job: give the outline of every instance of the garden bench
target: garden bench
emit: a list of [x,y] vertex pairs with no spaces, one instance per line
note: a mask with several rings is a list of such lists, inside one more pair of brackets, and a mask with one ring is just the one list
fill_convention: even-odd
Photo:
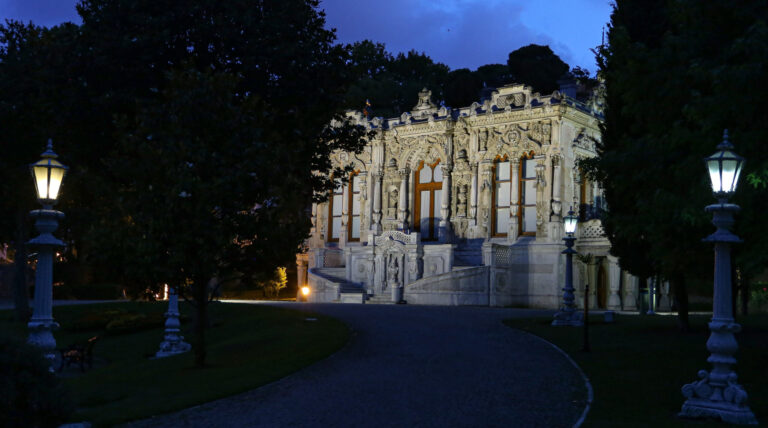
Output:
[[95,344],[101,337],[97,335],[98,336],[91,337],[85,344],[81,343],[76,343],[69,346],[65,349],[60,349],[61,361],[58,372],[61,372],[65,366],[68,367],[74,363],[79,363],[81,371],[85,372],[85,365],[87,364],[89,369],[92,368],[93,356],[93,348]]

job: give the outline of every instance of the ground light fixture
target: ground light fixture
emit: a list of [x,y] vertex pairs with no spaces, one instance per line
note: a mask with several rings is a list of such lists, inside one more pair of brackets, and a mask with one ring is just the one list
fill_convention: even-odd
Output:
[[713,366],[712,371],[702,370],[698,372],[699,380],[683,386],[682,392],[686,399],[680,413],[680,417],[701,418],[716,418],[732,424],[757,424],[757,420],[747,404],[747,393],[737,381],[737,375],[732,368],[737,362],[735,357],[738,347],[734,333],[740,331],[740,325],[734,322],[732,306],[730,244],[743,242],[729,230],[734,222],[734,213],[740,210],[738,206],[727,202],[728,198],[735,192],[744,159],[734,153],[726,130],[716,153],[705,160],[710,177],[713,193],[718,203],[706,207],[704,211],[713,213],[713,223],[718,229],[702,241],[714,243],[715,252],[713,316],[709,324],[710,336],[707,342],[707,348],[710,353],[708,360]]
[[566,235],[563,239],[565,242],[566,249],[561,253],[566,255],[565,287],[563,289],[563,304],[560,310],[554,315],[553,326],[582,326],[581,314],[577,312],[574,304],[575,298],[573,284],[573,255],[577,253],[573,248],[576,239],[574,236],[578,223],[578,219],[571,207],[567,216],[564,217],[563,224]]
[[311,290],[310,289],[308,286],[304,286],[302,287],[301,288],[301,292],[302,296],[306,299],[309,295]]
[[33,210],[30,214],[35,220],[35,226],[40,235],[28,241],[28,245],[37,251],[37,263],[35,273],[35,286],[32,317],[28,323],[29,336],[28,342],[42,350],[45,357],[49,362],[49,371],[54,372],[53,363],[55,359],[56,342],[52,332],[60,326],[52,318],[52,286],[53,254],[56,249],[64,247],[65,243],[54,237],[52,233],[58,228],[58,220],[64,217],[64,213],[51,209],[57,201],[64,177],[68,168],[57,160],[58,156],[52,149],[52,141],[48,140],[46,151],[41,154],[42,159],[30,166],[36,188],[38,201],[44,209]]

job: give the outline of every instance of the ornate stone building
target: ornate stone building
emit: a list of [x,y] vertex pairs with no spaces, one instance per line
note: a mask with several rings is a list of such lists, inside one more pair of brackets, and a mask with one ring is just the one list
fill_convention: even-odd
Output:
[[543,96],[522,85],[509,85],[496,89],[489,98],[457,110],[434,105],[427,89],[420,92],[417,106],[396,118],[367,118],[358,112],[348,112],[348,119],[377,132],[361,154],[334,153],[335,164],[355,166],[349,182],[335,190],[327,203],[312,206],[313,229],[306,253],[297,256],[299,286],[310,287],[309,301],[372,302],[406,301],[415,304],[518,306],[556,308],[560,305],[564,277],[562,217],[572,208],[582,216],[575,247],[581,256],[574,271],[578,302],[583,302],[584,284],[591,283],[591,305],[613,309],[635,309],[638,281],[620,271],[617,260],[608,255],[609,246],[597,215],[601,206],[601,189],[582,178],[577,162],[582,158],[596,156],[595,143],[599,138],[600,105],[594,99],[585,104],[568,95],[567,89]]

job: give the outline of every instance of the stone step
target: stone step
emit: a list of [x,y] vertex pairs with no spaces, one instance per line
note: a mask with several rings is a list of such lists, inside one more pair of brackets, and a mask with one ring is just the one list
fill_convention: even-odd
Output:
[[392,299],[390,295],[376,295],[372,296],[368,296],[368,297],[365,302],[367,304],[393,304]]

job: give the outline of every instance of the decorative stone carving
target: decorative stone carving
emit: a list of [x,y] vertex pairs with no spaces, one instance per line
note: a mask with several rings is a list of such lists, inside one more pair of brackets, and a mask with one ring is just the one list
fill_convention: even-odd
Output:
[[398,194],[399,192],[397,188],[393,188],[389,193],[388,206],[387,217],[391,219],[396,218],[399,199]]
[[467,212],[467,185],[460,185],[459,188],[457,198],[458,199],[457,214],[458,217],[465,217]]

